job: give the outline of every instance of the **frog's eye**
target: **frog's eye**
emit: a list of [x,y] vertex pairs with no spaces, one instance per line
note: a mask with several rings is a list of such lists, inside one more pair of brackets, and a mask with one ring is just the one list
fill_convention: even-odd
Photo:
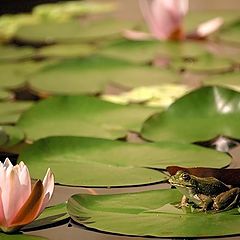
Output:
[[187,173],[182,173],[182,179],[185,180],[190,180],[190,175]]

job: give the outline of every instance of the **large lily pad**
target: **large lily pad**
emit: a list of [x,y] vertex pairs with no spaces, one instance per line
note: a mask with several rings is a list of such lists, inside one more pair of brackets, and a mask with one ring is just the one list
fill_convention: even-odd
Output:
[[133,26],[135,24],[130,22],[122,21],[117,21],[112,19],[93,21],[86,22],[86,21],[81,22],[78,18],[77,20],[73,20],[65,22],[43,21],[38,24],[22,26],[17,30],[16,34],[16,38],[20,39],[24,41],[33,42],[54,42],[85,41],[97,39],[101,38],[112,37],[119,35],[123,29]]
[[142,133],[145,138],[158,141],[168,140],[182,142],[192,142],[208,140],[212,139],[217,136],[221,135],[232,138],[240,139],[240,127],[239,123],[240,111],[240,94],[237,92],[226,88],[216,87],[203,87],[184,96],[171,105],[166,111],[154,115],[143,124]]
[[69,216],[67,212],[66,205],[67,204],[64,203],[56,205],[49,207],[47,207],[37,219],[31,223],[23,227],[25,228],[21,229],[24,231],[31,231],[38,228],[41,228],[52,225],[67,219],[69,218]]
[[99,92],[105,88],[107,84],[111,83],[128,87],[134,87],[146,85],[158,85],[162,83],[178,82],[180,78],[176,73],[167,70],[163,70],[146,66],[142,66],[131,64],[128,62],[120,60],[98,56],[93,56],[85,59],[78,59],[68,60],[49,66],[32,76],[29,82],[31,87],[35,90],[49,93],[62,94],[94,93]]
[[122,186],[147,184],[162,181],[166,179],[166,175],[150,168],[164,169],[170,165],[193,166],[210,166],[221,167],[229,165],[230,157],[225,154],[212,150],[189,144],[178,144],[165,142],[137,144],[108,140],[92,138],[70,137],[50,137],[37,141],[26,149],[20,154],[19,161],[23,160],[30,170],[32,177],[39,178],[44,174],[46,168],[50,167],[54,173],[57,182],[70,185],[93,186],[103,187],[106,186]]
[[165,189],[165,190],[146,191],[146,192],[109,195],[103,195],[95,196],[78,194],[73,196],[69,199],[67,207],[70,215],[73,220],[87,227],[107,232],[127,235],[142,236],[165,237],[204,237],[223,236],[236,234],[240,234],[239,226],[240,222],[240,215],[236,208],[230,211],[222,212],[214,214],[213,213],[195,212],[192,213],[175,207],[174,204],[179,203],[182,195],[176,190]]

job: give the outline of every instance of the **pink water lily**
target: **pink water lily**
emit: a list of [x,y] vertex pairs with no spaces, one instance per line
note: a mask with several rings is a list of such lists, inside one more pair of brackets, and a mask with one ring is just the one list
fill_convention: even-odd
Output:
[[182,40],[186,38],[194,38],[198,39],[201,38],[205,38],[209,35],[217,30],[223,23],[223,19],[219,18],[214,19],[201,24],[192,32],[185,34],[183,26],[183,20],[189,9],[189,0],[139,0],[140,8],[142,12],[144,18],[149,28],[150,33],[145,33],[137,31],[127,30],[124,33],[124,37],[135,40],[147,40],[151,39],[168,40]]
[[22,162],[14,166],[12,164],[7,157],[4,163],[0,163],[0,229],[5,232],[13,232],[18,230],[25,225],[30,223],[39,216],[44,209],[48,203],[52,195],[54,188],[54,177],[50,169],[48,169],[43,181],[39,180],[32,186],[29,172],[27,166]]

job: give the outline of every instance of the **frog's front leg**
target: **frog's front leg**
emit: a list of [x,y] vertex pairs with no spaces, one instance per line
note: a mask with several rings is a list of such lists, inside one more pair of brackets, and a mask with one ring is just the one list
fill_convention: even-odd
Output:
[[189,205],[188,202],[189,199],[184,195],[183,195],[180,203],[175,206],[178,208],[183,208],[188,206]]
[[200,209],[201,207],[200,211],[206,211],[210,209],[212,207],[213,203],[213,199],[209,196],[203,194],[199,194],[198,197],[201,202],[199,205]]
[[240,202],[240,188],[236,187],[229,190],[220,194],[216,197],[214,201],[213,208],[216,210],[228,210],[237,206]]

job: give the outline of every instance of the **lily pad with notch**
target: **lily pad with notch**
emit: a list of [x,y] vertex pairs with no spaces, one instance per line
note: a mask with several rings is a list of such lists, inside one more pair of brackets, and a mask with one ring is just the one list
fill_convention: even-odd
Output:
[[74,195],[68,200],[68,211],[72,219],[76,222],[89,228],[105,232],[124,235],[152,237],[165,237],[172,238],[179,237],[184,238],[189,237],[193,237],[197,238],[202,237],[226,236],[240,234],[239,226],[240,222],[239,213],[237,208],[228,211],[216,213],[195,212],[187,211],[175,207],[174,205],[180,202],[182,196],[176,189],[165,189],[163,190],[158,190],[135,193],[108,195],[99,195],[97,196],[80,194]]
[[196,142],[207,141],[216,137],[217,136],[223,136],[234,139],[240,139],[240,127],[239,123],[240,111],[240,93],[226,88],[218,87],[203,87],[192,92],[179,99],[174,103],[165,111],[154,115],[144,122],[141,133],[147,139],[154,141],[164,141],[164,140],[180,142]]
[[142,185],[165,181],[167,176],[160,171],[171,165],[196,166],[223,167],[229,164],[231,159],[228,155],[209,149],[189,144],[182,144],[169,142],[149,143],[143,143],[141,144],[93,138],[63,136],[61,137],[50,137],[38,140],[27,148],[20,154],[19,159],[25,162],[30,170],[32,177],[39,178],[44,174],[46,168],[50,167],[55,174],[56,182],[67,185],[84,186],[108,187]]

